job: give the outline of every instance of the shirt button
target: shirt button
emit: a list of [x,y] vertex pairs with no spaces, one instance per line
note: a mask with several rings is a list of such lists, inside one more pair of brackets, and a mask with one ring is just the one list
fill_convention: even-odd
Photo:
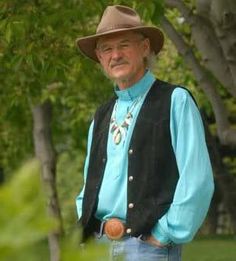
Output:
[[133,176],[129,176],[128,180],[131,181],[133,181],[134,177]]
[[126,231],[127,234],[130,234],[132,232],[131,228],[127,228]]
[[133,149],[129,149],[128,153],[131,155],[132,153],[133,155]]
[[133,203],[129,203],[128,207],[131,208],[135,207],[134,206],[134,204]]

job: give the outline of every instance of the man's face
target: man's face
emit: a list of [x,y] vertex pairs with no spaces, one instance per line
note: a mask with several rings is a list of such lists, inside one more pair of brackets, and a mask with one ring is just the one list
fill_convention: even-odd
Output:
[[97,47],[96,52],[98,58],[104,70],[108,77],[116,82],[120,89],[124,89],[129,87],[140,79],[141,79],[144,74],[145,70],[144,57],[147,57],[150,51],[150,46],[149,39],[143,37],[143,35],[132,32],[119,32],[121,33],[112,34],[108,36],[104,36],[99,39],[97,43]]

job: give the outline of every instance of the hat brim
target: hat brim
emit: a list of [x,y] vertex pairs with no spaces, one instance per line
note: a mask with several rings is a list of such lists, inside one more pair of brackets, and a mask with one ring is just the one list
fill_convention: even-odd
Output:
[[115,33],[128,31],[139,32],[146,36],[150,40],[151,50],[156,54],[158,54],[162,48],[164,43],[164,36],[161,30],[156,27],[146,26],[139,26],[137,27],[125,28],[113,30],[106,32],[76,39],[76,43],[80,50],[83,54],[91,59],[96,62],[100,62],[99,61],[95,52],[97,40],[102,36],[104,36],[110,34],[115,34]]

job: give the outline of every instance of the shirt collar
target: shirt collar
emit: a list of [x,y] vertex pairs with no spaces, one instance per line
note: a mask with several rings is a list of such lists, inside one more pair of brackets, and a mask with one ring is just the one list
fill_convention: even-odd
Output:
[[144,93],[148,91],[148,90],[151,86],[155,80],[155,78],[153,74],[148,70],[147,71],[143,77],[136,83],[130,87],[126,89],[122,90],[119,90],[117,86],[115,86],[115,92],[119,99],[124,100],[133,100],[139,96],[144,94]]

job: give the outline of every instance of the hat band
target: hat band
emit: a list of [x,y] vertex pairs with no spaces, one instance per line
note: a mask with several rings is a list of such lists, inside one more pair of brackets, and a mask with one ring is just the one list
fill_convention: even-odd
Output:
[[117,25],[113,25],[108,27],[102,28],[97,31],[97,33],[102,33],[111,31],[117,29],[121,29],[130,28],[138,26],[143,26],[140,24],[133,25],[127,24],[115,24]]

